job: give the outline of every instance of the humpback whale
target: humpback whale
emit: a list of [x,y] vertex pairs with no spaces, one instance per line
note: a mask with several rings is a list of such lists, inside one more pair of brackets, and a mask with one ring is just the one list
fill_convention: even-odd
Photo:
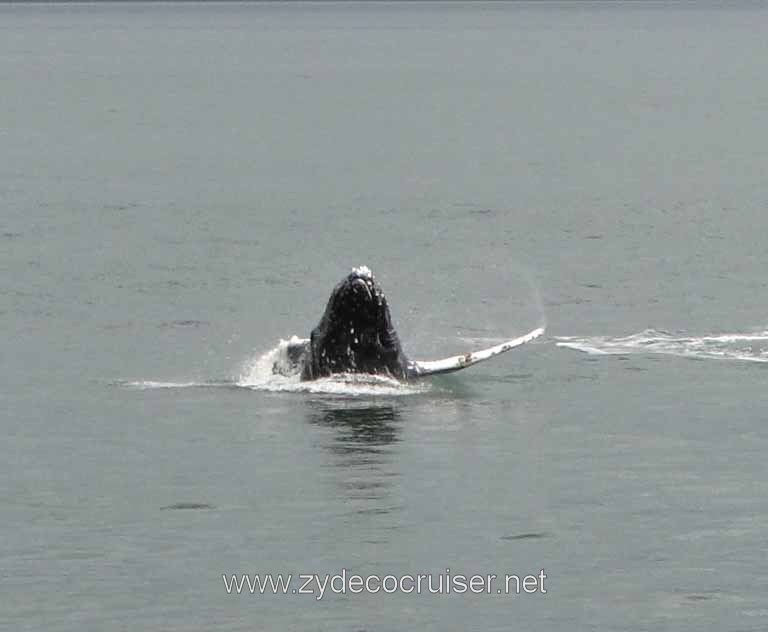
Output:
[[336,285],[331,294],[322,317],[307,339],[294,338],[286,345],[287,367],[274,363],[273,373],[294,374],[299,373],[302,380],[312,380],[337,374],[357,373],[388,376],[403,381],[460,370],[514,348],[540,336],[545,329],[539,327],[524,335],[487,349],[433,361],[410,360],[404,353],[397,333],[393,325],[386,297],[368,266],[361,266],[354,269]]

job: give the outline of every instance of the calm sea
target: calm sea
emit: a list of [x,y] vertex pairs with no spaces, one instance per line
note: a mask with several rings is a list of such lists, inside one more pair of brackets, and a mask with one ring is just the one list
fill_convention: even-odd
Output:
[[[396,2],[285,3],[0,5],[0,406],[0,626],[9,630],[546,630],[759,632],[768,628],[768,315],[768,81],[768,8],[764,3]],[[547,324],[543,338],[482,365],[414,386],[276,381],[264,365],[281,338],[306,335],[319,319],[332,286],[353,267],[370,265],[384,287],[407,354],[423,360],[481,348]],[[300,574],[429,575],[434,585],[446,575],[537,575],[544,570],[546,594],[426,593],[293,595]],[[228,594],[222,575],[294,574],[288,595]]]

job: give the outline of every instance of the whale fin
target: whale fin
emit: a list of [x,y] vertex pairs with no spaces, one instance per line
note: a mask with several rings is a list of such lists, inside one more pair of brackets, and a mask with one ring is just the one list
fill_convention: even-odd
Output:
[[282,340],[278,348],[278,352],[274,359],[271,373],[286,376],[291,376],[301,372],[305,363],[305,359],[309,352],[310,344],[310,339],[303,339],[293,336],[289,341]]
[[544,327],[539,327],[526,334],[489,348],[439,360],[427,361],[409,361],[407,374],[409,378],[417,378],[446,373],[457,371],[499,355],[533,340],[544,334]]

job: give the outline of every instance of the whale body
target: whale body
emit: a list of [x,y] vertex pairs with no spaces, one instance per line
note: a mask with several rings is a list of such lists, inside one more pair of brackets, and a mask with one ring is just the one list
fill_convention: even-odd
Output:
[[354,269],[336,285],[331,294],[322,317],[307,339],[293,338],[286,347],[286,365],[275,363],[273,373],[300,374],[302,380],[312,380],[337,374],[356,373],[387,376],[400,380],[407,380],[456,371],[503,353],[538,337],[545,331],[542,326],[526,334],[490,348],[439,360],[425,361],[410,360],[403,351],[398,335],[393,325],[386,297],[370,269],[364,265]]

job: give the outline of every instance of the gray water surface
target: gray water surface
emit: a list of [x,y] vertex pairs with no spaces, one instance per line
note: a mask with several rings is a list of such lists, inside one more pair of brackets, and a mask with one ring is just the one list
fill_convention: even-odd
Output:
[[[0,625],[13,630],[589,630],[762,631],[768,627],[768,484],[766,268],[768,11],[762,3],[421,3],[0,5],[0,324],[4,332],[0,428]],[[306,336],[319,319],[333,284],[360,263],[370,265],[384,287],[407,354],[424,360],[487,346],[547,323],[544,338],[467,371],[401,390],[336,386],[321,392],[254,388],[257,359],[290,335]],[[222,573],[364,574],[547,574],[547,594],[227,595]]]

